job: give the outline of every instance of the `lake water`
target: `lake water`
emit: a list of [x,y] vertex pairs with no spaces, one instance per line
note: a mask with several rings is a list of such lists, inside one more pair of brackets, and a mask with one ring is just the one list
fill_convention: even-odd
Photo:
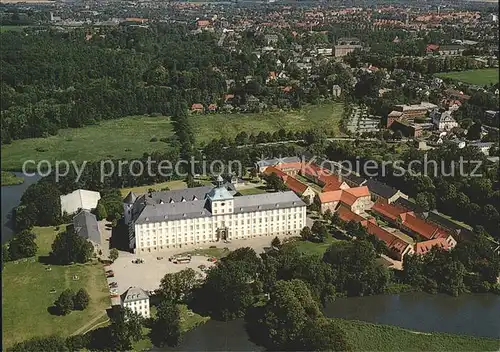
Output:
[[[482,294],[463,295],[457,298],[446,295],[430,295],[422,293],[412,294],[386,295],[339,299],[325,308],[325,315],[332,317],[359,320],[375,323],[392,325],[423,332],[440,332],[478,336],[483,337],[500,338],[500,295]],[[153,351],[259,351],[264,350],[250,341],[245,329],[244,321],[241,319],[227,322],[210,321],[186,333],[180,345],[174,349],[160,349],[154,348]]]
[[12,223],[12,210],[17,206],[18,206],[22,195],[28,186],[38,181],[41,177],[37,174],[35,176],[27,177],[23,177],[22,173],[16,172],[16,175],[24,178],[24,183],[19,185],[7,186],[1,186],[1,216],[2,220],[1,237],[1,242],[3,243],[11,238],[13,234]]

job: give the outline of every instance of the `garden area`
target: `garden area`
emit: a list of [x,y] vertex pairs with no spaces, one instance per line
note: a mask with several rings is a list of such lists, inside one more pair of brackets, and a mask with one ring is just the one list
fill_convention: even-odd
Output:
[[[36,257],[23,259],[5,263],[2,275],[3,302],[3,349],[23,340],[33,337],[57,334],[63,336],[68,336],[86,327],[89,322],[94,321],[98,322],[110,305],[109,292],[102,265],[94,261],[88,264],[58,265],[49,266],[42,263],[51,250],[51,245],[58,231],[53,227],[38,227],[33,229],[37,236],[38,252]],[[76,291],[81,288],[85,288],[90,296],[90,303],[86,310],[74,311],[64,316],[55,315],[51,313],[51,308],[62,291],[69,289]]]

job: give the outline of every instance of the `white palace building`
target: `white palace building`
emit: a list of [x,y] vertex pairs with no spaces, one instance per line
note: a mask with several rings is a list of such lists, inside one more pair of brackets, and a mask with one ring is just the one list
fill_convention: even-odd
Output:
[[306,204],[292,191],[242,196],[235,196],[224,184],[219,175],[216,187],[208,186],[178,190],[155,192],[138,196],[130,192],[124,200],[125,221],[129,228],[129,247],[136,253],[159,251],[171,248],[197,247],[225,240],[234,240],[264,236],[275,236],[298,235],[306,223]]

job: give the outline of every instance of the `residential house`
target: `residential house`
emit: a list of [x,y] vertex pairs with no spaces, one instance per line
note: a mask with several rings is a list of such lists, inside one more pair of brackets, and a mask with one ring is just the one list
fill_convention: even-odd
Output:
[[202,113],[204,112],[204,108],[202,104],[198,103],[194,103],[196,104],[192,104],[191,108],[191,112],[196,113]]
[[403,231],[413,236],[417,236],[417,238],[423,238],[426,240],[430,240],[438,238],[444,238],[453,248],[456,244],[456,240],[452,236],[452,235],[442,228],[424,220],[423,218],[418,217],[412,212],[402,207],[380,202],[376,202],[371,209],[371,210]]
[[452,115],[452,111],[449,110],[445,111],[435,110],[431,112],[432,123],[436,126],[439,131],[449,131],[454,128],[458,126],[458,122],[454,119]]
[[61,214],[73,214],[80,210],[86,210],[90,211],[96,208],[97,204],[101,197],[99,192],[92,191],[79,189],[68,194],[60,196],[61,208]]
[[335,57],[343,57],[357,49],[362,49],[362,45],[360,45],[360,40],[357,38],[339,38],[334,48]]
[[279,39],[278,35],[274,34],[268,34],[264,36],[265,39],[267,44],[275,44],[277,43]]
[[292,175],[296,175],[301,168],[302,164],[301,159],[295,156],[293,157],[283,157],[264,160],[259,160],[255,165],[259,173],[263,173],[266,168],[270,166],[274,166]]
[[150,318],[150,301],[149,296],[143,289],[136,287],[131,287],[121,295],[121,304],[124,309],[127,308],[131,310],[132,312],[140,315],[144,318]]
[[316,194],[312,188],[306,184],[298,180],[291,175],[288,174],[279,168],[279,164],[275,166],[269,166],[264,170],[263,174],[268,176],[274,173],[275,174],[282,179],[284,183],[289,189],[293,191],[303,199],[307,204],[311,204]]
[[332,56],[333,54],[333,49],[331,48],[318,48],[317,53],[319,54],[317,55],[328,56]]
[[332,88],[332,95],[337,98],[338,97],[341,95],[341,91],[342,91],[340,86],[338,85],[334,85]]
[[336,212],[341,220],[347,223],[347,222],[354,221],[359,223],[363,226],[366,227],[368,226],[368,222],[375,222],[375,219],[372,217],[368,217],[366,218],[360,215],[353,212],[348,208],[342,205],[341,205],[337,208]]
[[334,48],[335,57],[341,57],[345,56],[350,53],[351,53],[357,49],[362,49],[362,46],[358,44],[347,44],[343,45],[335,45]]
[[210,26],[210,21],[208,20],[198,20],[197,23],[197,27],[200,29],[205,28],[209,26]]
[[390,204],[395,201],[399,198],[402,197],[407,199],[409,197],[403,193],[399,190],[385,184],[379,181],[372,179],[368,179],[365,184],[368,188],[371,195],[372,201],[381,201]]
[[362,213],[369,209],[373,206],[367,186],[361,186],[363,187],[350,188],[319,193],[320,204],[321,202],[320,210],[322,214],[328,209],[333,212],[334,212],[339,204],[356,214]]
[[216,112],[217,110],[217,105],[215,104],[210,104],[208,107],[208,111],[211,112]]
[[462,240],[471,241],[475,239],[475,234],[468,228],[455,222],[450,220],[442,215],[434,211],[432,211],[427,213],[423,213],[422,216],[425,220],[432,223],[449,232],[458,239]]
[[290,176],[286,178],[285,185],[291,190],[293,191],[303,199],[306,204],[311,204],[316,194],[312,188],[306,184],[301,182],[295,178]]
[[284,182],[287,180],[288,176],[286,173],[279,169],[274,166],[268,166],[270,167],[266,167],[264,171],[262,172],[264,176],[269,176],[273,174],[275,174],[281,178]]
[[72,225],[73,223],[73,229],[76,234],[86,239],[92,243],[97,250],[102,244],[101,235],[96,217],[96,216],[87,210],[83,210],[73,217]]
[[410,255],[414,254],[413,243],[405,240],[399,237],[395,234],[379,226],[373,222],[368,222],[367,227],[367,232],[385,243],[390,252],[390,257],[398,261],[402,261],[405,255]]
[[456,246],[456,241],[450,236],[447,238],[437,238],[425,241],[415,243],[415,254],[424,255],[428,253],[433,247],[437,247],[446,250],[450,250]]
[[452,56],[458,55],[462,55],[462,54],[466,49],[467,48],[461,45],[442,45],[438,50],[439,54],[442,55],[454,55]]
[[495,143],[493,142],[472,142],[468,143],[468,146],[471,146],[477,149],[487,156],[489,155],[489,151],[491,147],[495,145]]
[[396,131],[400,131],[401,132],[403,136],[408,137],[417,138],[422,136],[423,130],[422,126],[419,124],[409,123],[405,121],[394,121],[391,125],[390,129],[396,132]]

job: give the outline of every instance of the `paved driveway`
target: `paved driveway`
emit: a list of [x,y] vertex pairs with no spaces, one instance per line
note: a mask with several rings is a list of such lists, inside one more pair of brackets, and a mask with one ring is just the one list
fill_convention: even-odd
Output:
[[[176,249],[171,249],[160,252],[150,253],[138,255],[127,252],[119,251],[119,258],[105,269],[114,271],[114,277],[108,279],[108,284],[115,282],[118,284],[117,289],[119,295],[125,292],[129,287],[134,286],[139,287],[147,291],[151,291],[158,288],[161,280],[165,274],[177,272],[187,268],[192,268],[203,276],[206,275],[197,267],[203,264],[208,267],[214,265],[204,256],[193,256],[191,262],[186,264],[175,264],[167,260],[173,255],[190,251],[197,248],[178,248]],[[231,250],[243,247],[251,247],[259,254],[263,252],[265,247],[269,247],[271,242],[274,237],[253,238],[244,240],[235,240],[226,244],[222,243],[217,245],[220,248],[226,247]],[[138,265],[132,262],[137,258],[144,259],[144,263]],[[119,298],[112,300],[113,304],[119,304]],[[157,257],[164,257],[158,261]],[[208,248],[207,245],[202,248]]]

